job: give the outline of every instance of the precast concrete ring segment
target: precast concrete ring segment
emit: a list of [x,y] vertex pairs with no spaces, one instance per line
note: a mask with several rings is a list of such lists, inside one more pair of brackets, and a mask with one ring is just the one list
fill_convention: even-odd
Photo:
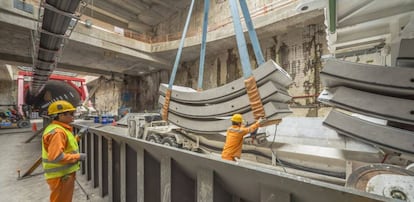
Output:
[[[223,102],[239,96],[246,93],[245,85],[244,82],[245,78],[240,78],[225,85],[219,87],[198,92],[189,92],[176,90],[173,88],[171,96],[171,100],[178,102],[185,103],[199,104],[200,105],[216,103]],[[268,81],[273,81],[279,85],[278,89],[282,91],[286,91],[286,87],[290,85],[293,82],[290,76],[279,66],[274,62],[274,61],[270,60],[265,63],[256,69],[252,72],[255,79],[258,87],[262,85]],[[159,88],[160,94],[165,96],[168,86],[162,83]]]
[[414,99],[414,68],[394,67],[389,67],[349,62],[337,60],[328,60],[321,73],[321,80],[323,85],[330,88],[339,86],[343,86],[379,94],[400,97],[404,97],[410,99]]
[[[189,104],[175,102],[170,100],[169,111],[184,117],[205,118],[213,118],[219,116],[230,116],[236,113],[242,113],[246,112],[250,110],[250,103],[248,95],[245,94],[227,101],[221,103],[211,104],[201,106]],[[258,88],[261,99],[264,104],[270,101],[276,102],[280,102],[279,108],[288,109],[287,104],[282,104],[292,99],[289,95],[284,92],[280,92],[275,84],[271,80]],[[165,97],[160,94],[158,102],[163,105],[165,101]]]
[[[192,132],[204,134],[215,134],[226,131],[228,127],[230,127],[231,123],[228,117],[218,117],[215,119],[204,119],[188,118],[172,113],[168,113],[168,120],[175,125]],[[266,118],[270,120],[276,119],[280,119],[292,113],[289,109],[279,109],[279,103],[272,102],[268,102],[263,106],[266,113]],[[244,120],[251,124],[255,121],[252,111],[243,114]]]
[[355,117],[346,114],[334,109],[329,114],[322,124],[337,131],[337,133],[348,136],[379,147],[383,147],[394,151],[403,153],[414,154],[414,146],[413,142],[414,138],[414,132],[409,131],[383,125],[377,124]]
[[348,110],[354,112],[382,119],[390,120],[404,123],[414,125],[414,100],[404,99],[371,93],[357,90],[341,86],[342,87],[337,87],[328,89],[323,91],[318,98],[319,101],[329,104],[329,105]]

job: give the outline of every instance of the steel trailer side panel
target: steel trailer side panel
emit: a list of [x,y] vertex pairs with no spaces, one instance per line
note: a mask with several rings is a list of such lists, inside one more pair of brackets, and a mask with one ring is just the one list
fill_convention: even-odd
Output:
[[[177,174],[181,175],[185,174],[190,180],[181,181],[180,183],[171,183],[171,195],[179,194],[188,186],[180,187],[184,184],[190,186],[206,183],[209,190],[213,190],[213,197],[223,199],[237,198],[244,201],[264,201],[271,195],[277,194],[286,200],[290,199],[299,202],[316,201],[320,202],[343,201],[383,201],[388,199],[386,198],[357,190],[318,181],[303,177],[299,177],[291,174],[253,165],[245,164],[240,164],[211,157],[205,155],[155,144],[132,138],[107,129],[91,128],[90,132],[96,135],[112,139],[120,145],[128,145],[135,150],[143,150],[145,159],[144,186],[151,182],[155,182],[158,184],[152,190],[145,187],[145,198],[149,195],[154,196],[157,201],[161,201],[161,190],[159,190],[161,177],[160,162],[164,159],[171,159],[175,166],[166,169],[174,169],[169,172],[173,175]],[[125,186],[111,186],[110,192],[121,193],[125,193]],[[200,170],[208,170],[210,174],[209,177],[200,177]],[[149,158],[157,165],[158,169],[152,167],[147,165]],[[124,173],[126,164],[120,164],[118,170]],[[126,153],[121,153],[120,159],[126,159]],[[170,177],[174,180],[174,175]],[[204,197],[209,197],[209,195],[204,195]],[[157,173],[151,173],[152,170]]]

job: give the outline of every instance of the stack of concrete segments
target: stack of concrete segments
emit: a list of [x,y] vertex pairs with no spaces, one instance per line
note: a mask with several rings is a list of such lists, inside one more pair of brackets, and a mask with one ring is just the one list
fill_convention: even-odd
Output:
[[[203,91],[197,91],[191,88],[179,87],[174,86],[172,90],[169,107],[168,120],[174,124],[192,132],[207,134],[216,134],[225,131],[230,125],[229,117],[236,113],[240,113],[249,124],[255,121],[251,110],[249,98],[245,90],[244,78],[240,78],[225,85],[216,88]],[[286,102],[291,99],[287,91],[287,87],[293,82],[288,74],[272,60],[270,60],[251,72],[255,78],[267,119],[280,119],[292,113],[291,112]],[[165,84],[161,84],[159,90],[160,93],[159,102],[162,106],[165,102],[165,96],[168,86]]]
[[318,100],[335,107],[325,119],[324,125],[336,130],[340,134],[349,136],[387,150],[412,155],[414,155],[414,68],[405,67],[388,67],[373,65],[354,63],[336,60],[328,60],[321,74],[322,83],[326,88],[319,96]]

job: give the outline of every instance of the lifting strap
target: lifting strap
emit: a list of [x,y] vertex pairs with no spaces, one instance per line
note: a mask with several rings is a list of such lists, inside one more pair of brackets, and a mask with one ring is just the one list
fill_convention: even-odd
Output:
[[196,0],[192,0],[189,10],[188,14],[182,35],[178,51],[176,57],[168,87],[165,97],[165,102],[163,106],[162,115],[163,120],[166,121],[168,120],[168,112],[170,101],[171,94],[173,83],[174,82],[178,67],[182,50],[187,32],[190,19],[194,5],[194,1]]
[[[261,117],[265,117],[265,112],[263,106],[254,76],[253,76],[249,57],[241,23],[236,0],[229,0],[230,6],[237,43],[240,58],[242,66],[243,74],[245,81],[246,90],[255,119],[259,119]],[[176,75],[183,46],[194,4],[194,0],[192,0],[182,36],[179,48],[176,57],[173,69],[165,97],[165,100],[162,111],[162,116],[163,120],[167,121],[170,101],[173,83]],[[245,20],[249,35],[254,51],[257,63],[259,66],[264,63],[264,59],[256,33],[254,29],[247,5],[245,0],[239,0],[240,4]],[[201,48],[200,55],[199,74],[197,90],[202,90],[203,76],[204,71],[205,55],[208,22],[209,0],[204,0],[204,11],[203,26]]]
[[210,2],[209,0],[205,0],[204,3],[204,12],[203,23],[202,38],[200,56],[199,70],[198,83],[197,90],[200,91],[202,90],[203,80],[204,67],[205,59],[206,42],[208,25],[208,20],[209,6]]
[[[247,49],[246,42],[244,37],[243,30],[241,24],[236,0],[229,0],[231,13],[232,13],[234,29],[235,31],[238,48],[240,58],[242,66],[243,74],[245,79],[245,83],[246,89],[249,99],[253,114],[256,120],[261,117],[265,117],[265,112],[263,106],[254,76],[252,75],[251,66]],[[246,24],[249,20],[252,28],[253,28],[246,4],[244,1],[241,5],[243,11],[246,19]],[[256,43],[255,48],[259,47],[258,41],[255,32],[249,32],[251,39],[254,34],[256,41],[252,40],[252,43]],[[258,58],[257,54],[255,58]],[[239,1],[242,2],[243,0]]]
[[243,13],[243,15],[245,19],[246,26],[247,26],[250,39],[250,40],[252,44],[256,59],[258,66],[262,65],[265,61],[261,50],[259,41],[258,40],[257,35],[254,28],[250,15],[247,5],[245,0],[239,0],[241,9]]

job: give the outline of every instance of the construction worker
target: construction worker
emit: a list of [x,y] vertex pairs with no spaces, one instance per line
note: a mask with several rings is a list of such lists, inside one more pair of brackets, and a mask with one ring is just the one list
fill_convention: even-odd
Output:
[[236,161],[236,158],[240,158],[242,149],[243,140],[243,136],[244,136],[254,131],[261,125],[264,120],[264,119],[260,118],[257,122],[253,124],[249,127],[245,127],[242,123],[243,122],[243,118],[241,114],[234,114],[231,119],[232,123],[232,126],[227,129],[226,138],[225,144],[222,153],[222,159],[234,161]]
[[44,175],[51,191],[50,198],[50,202],[71,202],[73,193],[76,174],[76,172],[80,167],[79,161],[85,160],[87,154],[79,153],[77,138],[73,135],[72,130],[73,128],[68,124],[74,121],[74,112],[76,110],[72,104],[63,100],[59,100],[50,104],[48,108],[48,115],[54,120],[44,129],[42,140],[42,163],[44,171]]

